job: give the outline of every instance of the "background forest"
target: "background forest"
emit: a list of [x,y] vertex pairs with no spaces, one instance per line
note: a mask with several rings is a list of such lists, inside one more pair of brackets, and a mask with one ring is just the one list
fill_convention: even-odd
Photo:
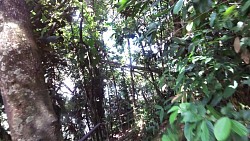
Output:
[[[25,0],[29,8],[34,38],[39,48],[39,56],[42,62],[40,69],[44,71],[46,85],[52,99],[53,107],[60,122],[60,127],[65,141],[78,140],[89,140],[102,141],[107,140],[178,141],[186,140],[191,141],[249,141],[250,120],[250,0],[84,0]],[[1,122],[1,140],[9,140],[7,121],[2,105]]]

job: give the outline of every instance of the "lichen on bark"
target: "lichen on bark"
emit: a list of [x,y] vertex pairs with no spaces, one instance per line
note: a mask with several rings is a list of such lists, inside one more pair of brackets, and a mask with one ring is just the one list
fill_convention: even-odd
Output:
[[0,28],[3,28],[0,32],[0,90],[2,95],[10,129],[12,138],[15,141],[34,141],[39,140],[58,141],[62,139],[56,115],[53,110],[52,103],[45,85],[44,80],[43,73],[40,68],[41,64],[35,42],[32,37],[32,33],[29,25],[28,12],[25,7],[26,7],[24,0],[3,0],[0,5]]

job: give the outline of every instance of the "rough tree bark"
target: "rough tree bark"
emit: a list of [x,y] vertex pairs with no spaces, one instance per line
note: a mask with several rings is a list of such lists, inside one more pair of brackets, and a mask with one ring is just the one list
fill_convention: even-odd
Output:
[[4,102],[5,110],[10,128],[12,140],[17,141],[57,141],[62,140],[62,138],[58,124],[57,118],[53,109],[50,97],[46,88],[39,58],[37,47],[32,36],[29,19],[29,14],[24,0],[0,0],[0,88]]

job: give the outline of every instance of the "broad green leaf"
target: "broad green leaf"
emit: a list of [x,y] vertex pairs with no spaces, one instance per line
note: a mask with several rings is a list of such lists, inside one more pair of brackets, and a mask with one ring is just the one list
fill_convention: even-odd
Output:
[[237,87],[238,87],[238,85],[237,80],[236,82],[235,80],[233,85],[230,85],[227,87],[226,88],[223,94],[223,96],[226,98],[228,98],[233,95],[231,94],[235,94],[233,93],[235,92]]
[[212,106],[216,106],[223,98],[223,94],[220,92],[218,92],[213,98],[210,104]]
[[169,137],[168,136],[164,134],[162,137],[162,141],[171,141]]
[[160,110],[164,108],[163,107],[159,105],[155,105],[155,108]]
[[179,107],[177,106],[173,106],[172,108],[171,106],[171,110],[170,108],[167,113],[171,113],[171,112],[179,110]]
[[215,19],[216,19],[217,13],[213,12],[210,16],[210,27],[213,27]]
[[187,11],[188,13],[188,8],[189,7],[185,6],[182,8],[182,14],[181,12],[182,18],[185,22],[188,16]]
[[119,3],[122,5],[126,4],[128,1],[129,0],[121,0]]
[[231,15],[236,7],[236,5],[232,5],[234,6],[231,6],[228,8],[227,9],[223,14],[223,16],[227,17],[227,16]]
[[197,106],[197,111],[198,115],[203,116],[205,116],[206,112],[206,110],[204,106],[205,105],[200,104],[198,105]]
[[190,109],[191,103],[181,103],[179,106],[182,111],[186,111]]
[[223,115],[227,115],[228,116],[232,115],[233,110],[233,106],[232,103],[227,103],[227,105],[226,106],[221,108],[221,110],[220,110]]
[[174,41],[172,42],[178,43],[176,44],[186,45],[186,40],[182,38],[177,37],[173,37],[170,39]]
[[208,105],[206,106],[207,108],[213,116],[217,119],[219,119],[221,116],[219,112],[215,110],[212,106]]
[[194,114],[194,113],[190,111],[187,111],[182,113],[183,118],[183,122],[188,123],[186,122],[191,122],[189,123],[193,122],[197,122],[201,120],[203,118],[198,114]]
[[184,0],[178,0],[178,1],[175,5],[173,11],[174,14],[178,14],[178,13],[182,8]]
[[191,113],[191,111],[187,111],[182,113],[183,118],[183,122],[186,122],[184,123],[189,122],[195,122],[193,120],[197,121],[195,119],[195,114]]
[[231,120],[232,126],[232,130],[238,134],[240,136],[247,136],[248,134],[248,129],[243,125],[239,122],[235,120]]
[[201,131],[202,129],[201,136],[202,141],[210,141],[210,137],[209,130],[207,125],[207,121],[205,120],[203,120],[201,126]]
[[170,116],[169,119],[170,124],[173,124],[176,119],[177,115],[178,115],[178,111],[173,112]]
[[196,122],[196,127],[194,131],[194,137],[192,141],[200,141],[202,134],[201,123],[203,122]]
[[193,129],[195,128],[196,124],[194,124],[186,123],[184,127],[184,134],[185,136],[188,141],[192,141],[193,137]]
[[210,141],[215,141],[215,137],[213,131],[214,133],[214,127],[212,123],[211,122],[211,121],[206,120],[206,123],[209,131],[210,137]]
[[242,116],[243,120],[247,120],[250,121],[250,110],[241,110],[240,112]]
[[241,10],[243,11],[241,12],[245,12],[250,6],[250,1],[249,0],[243,5]]
[[214,134],[217,140],[222,140],[222,141],[227,139],[229,137],[231,129],[231,120],[227,117],[224,117],[220,118],[220,119],[216,121],[214,128]]

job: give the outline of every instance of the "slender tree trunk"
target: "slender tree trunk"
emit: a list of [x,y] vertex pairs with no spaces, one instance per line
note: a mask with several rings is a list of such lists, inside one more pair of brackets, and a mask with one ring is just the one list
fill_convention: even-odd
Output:
[[38,53],[37,47],[32,36],[32,32],[30,28],[29,13],[24,0],[0,0],[0,90],[1,90],[8,121],[10,127],[11,135],[13,141],[57,141],[62,140],[62,138],[59,127],[59,123],[52,106],[52,103],[45,85],[41,64]]

